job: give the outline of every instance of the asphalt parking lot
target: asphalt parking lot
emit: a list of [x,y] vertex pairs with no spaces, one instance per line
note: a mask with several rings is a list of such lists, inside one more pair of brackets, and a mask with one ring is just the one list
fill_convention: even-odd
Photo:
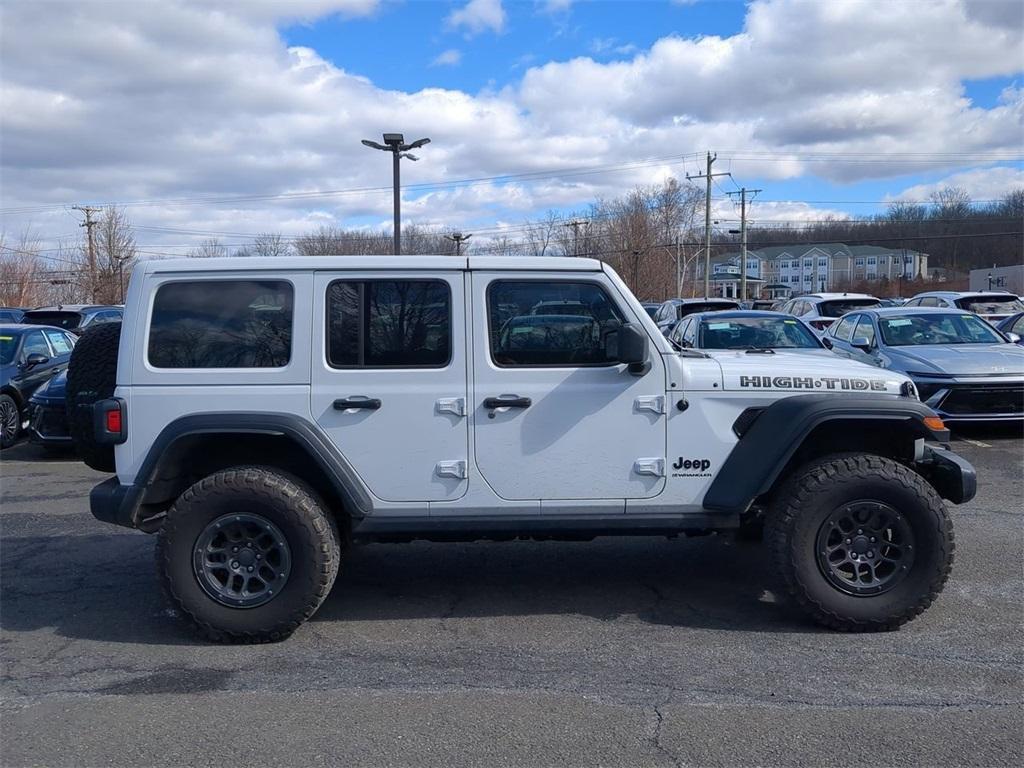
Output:
[[760,545],[723,539],[603,539],[588,543],[515,543],[374,545],[353,549],[321,612],[286,643],[252,647],[219,647],[200,642],[164,607],[152,563],[154,538],[95,522],[88,512],[87,491],[103,476],[74,461],[47,458],[31,445],[14,446],[0,456],[0,622],[3,665],[1,765],[482,765],[948,765],[1006,766],[1024,763],[1022,441],[1013,430],[974,430],[954,446],[977,466],[981,488],[974,502],[953,509],[958,547],[952,579],[933,608],[897,633],[861,636],[828,633],[779,605],[765,588],[771,575]]

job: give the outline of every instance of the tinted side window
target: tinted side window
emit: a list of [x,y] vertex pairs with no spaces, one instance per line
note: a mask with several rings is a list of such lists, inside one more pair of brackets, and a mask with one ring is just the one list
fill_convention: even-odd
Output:
[[51,351],[45,339],[42,331],[32,331],[27,334],[23,343],[22,352],[22,360],[33,354],[41,354],[47,357],[51,357]]
[[445,367],[450,360],[451,340],[451,297],[448,284],[441,281],[335,281],[329,285],[327,295],[327,355],[332,367]]
[[875,330],[872,322],[870,318],[862,315],[854,333],[853,334],[853,338],[866,338],[869,343],[873,343],[875,336]]
[[293,320],[293,288],[289,282],[272,280],[205,280],[167,283],[158,288],[154,301],[149,335],[148,358],[150,364],[158,368],[248,368],[281,367],[289,363]]
[[550,281],[496,281],[488,287],[488,302],[490,347],[493,360],[499,366],[555,366],[572,367],[615,364],[605,353],[605,339],[608,333],[623,324],[622,315],[602,288],[596,284]]
[[853,329],[858,316],[854,315],[843,318],[836,326],[832,335],[838,339],[846,341],[851,341]]

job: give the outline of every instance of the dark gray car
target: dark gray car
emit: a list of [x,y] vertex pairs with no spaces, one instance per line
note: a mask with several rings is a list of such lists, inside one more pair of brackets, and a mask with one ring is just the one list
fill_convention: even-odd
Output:
[[946,421],[995,421],[1024,419],[1024,349],[973,313],[961,310],[917,307],[891,307],[860,310],[846,314],[830,328],[825,338],[836,353],[859,361],[905,373],[914,381],[921,398]]

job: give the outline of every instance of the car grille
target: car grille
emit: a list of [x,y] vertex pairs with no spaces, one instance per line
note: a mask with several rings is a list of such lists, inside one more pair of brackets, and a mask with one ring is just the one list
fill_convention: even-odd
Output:
[[1024,385],[986,386],[954,386],[938,406],[947,414],[1024,414]]
[[31,426],[38,434],[48,437],[64,437],[69,435],[65,410],[63,408],[41,407],[37,406],[32,419]]

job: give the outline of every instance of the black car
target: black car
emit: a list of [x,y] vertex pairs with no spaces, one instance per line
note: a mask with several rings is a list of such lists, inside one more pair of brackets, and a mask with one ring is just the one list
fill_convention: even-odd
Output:
[[40,445],[48,452],[63,452],[72,449],[72,440],[67,416],[66,402],[67,368],[42,384],[30,398],[30,442]]
[[664,335],[668,334],[680,319],[690,314],[709,311],[740,310],[740,303],[734,300],[704,297],[705,298],[669,299],[660,306],[654,320]]
[[29,399],[40,386],[67,368],[71,353],[76,341],[74,336],[59,328],[17,324],[0,324],[0,447],[7,447],[17,439],[29,416]]
[[27,324],[52,326],[61,328],[77,335],[81,335],[87,328],[107,322],[120,322],[123,314],[123,308],[118,306],[96,305],[59,305],[50,307],[42,307],[25,312],[21,322]]

